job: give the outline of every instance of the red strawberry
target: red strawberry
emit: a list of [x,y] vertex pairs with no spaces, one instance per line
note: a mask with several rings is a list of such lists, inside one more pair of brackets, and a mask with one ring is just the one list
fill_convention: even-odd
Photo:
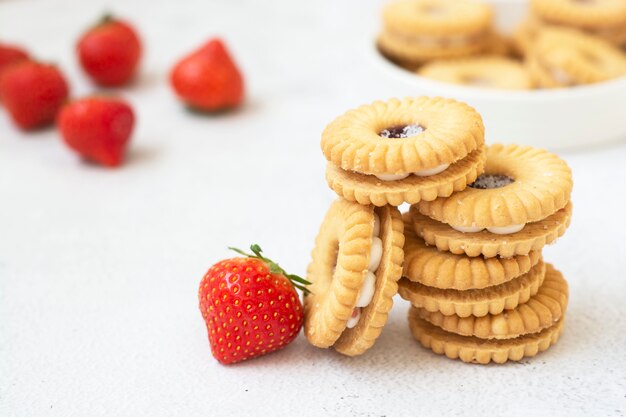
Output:
[[199,110],[208,111],[217,111],[236,107],[241,104],[244,94],[244,87],[242,75],[220,39],[212,39],[199,49],[179,61],[171,71],[170,80],[175,91],[181,100],[190,106]]
[[98,84],[105,86],[120,86],[126,84],[135,74],[141,55],[142,48],[140,40],[136,32],[130,24],[106,15],[98,24],[87,31],[80,39],[77,46],[77,50],[80,62],[86,73]]
[[85,158],[99,163],[106,166],[113,167],[120,165],[123,159],[126,147],[133,129],[135,117],[132,108],[124,101],[117,99],[101,97],[89,97],[72,102],[64,107],[59,114],[58,123],[61,134],[66,144]]
[[307,281],[295,275],[289,275],[277,264],[261,255],[262,250],[257,244],[250,247],[253,254],[249,254],[234,248],[229,248],[247,257],[223,260],[212,266],[201,281],[199,289],[199,300],[201,313],[206,323],[212,354],[220,363],[229,364],[245,360],[277,350],[284,347],[295,339],[301,328],[303,317],[303,308],[294,286],[306,292]]
[[2,73],[0,80],[0,98],[9,112],[14,121],[20,128],[25,130],[40,127],[54,122],[57,113],[69,95],[69,87],[61,72],[54,66],[31,61],[23,61],[9,66]]
[[29,58],[28,53],[22,49],[16,46],[5,44],[0,43],[0,72],[8,66],[17,62],[25,60]]

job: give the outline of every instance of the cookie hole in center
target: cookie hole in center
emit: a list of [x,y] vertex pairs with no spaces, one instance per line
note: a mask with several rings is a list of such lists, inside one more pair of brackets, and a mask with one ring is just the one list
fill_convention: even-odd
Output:
[[494,189],[504,187],[516,181],[507,175],[497,174],[482,174],[472,183],[467,186],[477,189]]
[[392,139],[401,138],[406,138],[418,135],[426,130],[425,128],[418,124],[412,124],[408,125],[400,125],[387,128],[379,132],[379,136],[383,138],[388,138]]

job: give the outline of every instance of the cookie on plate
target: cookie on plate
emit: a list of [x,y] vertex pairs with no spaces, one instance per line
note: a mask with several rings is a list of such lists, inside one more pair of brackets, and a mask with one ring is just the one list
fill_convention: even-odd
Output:
[[378,206],[390,205],[397,206],[405,202],[409,203],[449,196],[455,191],[463,190],[481,174],[484,168],[484,129],[482,118],[472,107],[452,99],[417,97],[376,102],[353,109],[340,116],[327,126],[322,135],[321,148],[328,161],[326,176],[330,188],[345,199],[367,205],[372,204]]
[[414,230],[427,244],[436,246],[439,250],[471,256],[493,257],[498,256],[506,258],[539,250],[545,245],[551,243],[564,233],[570,222],[572,207],[570,200],[573,183],[570,169],[565,162],[555,155],[544,150],[525,146],[496,144],[487,148],[487,161],[485,172],[464,190],[445,198],[438,198],[432,201],[422,201],[411,206],[410,212]]
[[392,298],[397,292],[397,282],[402,272],[404,235],[402,218],[396,207],[387,206],[378,208],[362,205],[339,199],[332,204],[320,228],[307,272],[307,280],[312,283],[308,288],[310,292],[304,299],[304,323],[305,335],[311,344],[324,348],[332,347],[342,354],[353,356],[361,354],[371,347],[381,332],[393,303]]
[[383,54],[394,60],[417,65],[432,59],[450,58],[472,55],[484,51],[488,46],[492,22],[492,8],[488,5],[469,0],[400,0],[387,4],[383,11],[383,29],[378,38],[378,47]]
[[544,28],[539,31],[534,40],[534,44],[529,53],[526,61],[528,69],[538,86],[546,88],[556,88],[601,82],[626,75],[626,55],[620,49],[601,39],[568,29]]
[[543,23],[551,25],[570,27],[584,31],[588,34],[605,39],[607,41],[617,45],[623,45],[626,41],[626,2],[618,0],[531,0],[531,9],[534,15]]
[[433,61],[421,67],[417,74],[439,81],[480,88],[514,90],[527,90],[534,86],[530,75],[523,64],[513,59],[499,56],[482,56],[450,60]]

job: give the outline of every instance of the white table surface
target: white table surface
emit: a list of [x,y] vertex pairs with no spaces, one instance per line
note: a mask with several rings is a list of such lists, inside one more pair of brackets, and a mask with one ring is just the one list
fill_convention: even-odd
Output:
[[[151,1],[23,1],[0,1],[0,38],[26,44],[38,57],[58,63],[69,77],[75,96],[94,91],[75,64],[72,44],[83,28],[107,8],[135,21],[148,48],[138,84],[123,93],[134,105],[139,120],[127,165],[118,170],[108,170],[84,164],[64,148],[53,129],[26,135],[15,131],[4,112],[0,112],[0,416],[156,416],[331,415],[346,416],[553,415],[624,415],[626,411],[626,281],[625,270],[626,143],[562,154],[574,170],[575,217],[566,236],[545,251],[545,258],[564,272],[571,286],[566,330],[559,344],[538,357],[502,366],[472,366],[437,356],[419,346],[409,334],[405,317],[408,304],[399,298],[378,344],[362,357],[348,358],[309,346],[302,335],[284,351],[236,366],[222,367],[211,357],[204,325],[197,306],[197,286],[208,266],[229,255],[224,247],[258,242],[289,271],[304,274],[318,225],[334,195],[324,183],[324,160],[319,149],[319,136],[326,123],[348,108],[376,99],[411,94],[381,74],[364,53],[381,2],[352,0],[303,2],[175,1],[156,5]],[[237,113],[202,118],[185,112],[173,96],[165,80],[172,61],[213,34],[224,35],[245,72],[249,92],[246,106]]]

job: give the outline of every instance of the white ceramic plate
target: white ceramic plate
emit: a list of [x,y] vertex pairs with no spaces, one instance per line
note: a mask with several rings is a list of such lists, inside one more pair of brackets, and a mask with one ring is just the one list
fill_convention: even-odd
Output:
[[[389,78],[403,84],[408,95],[425,95],[449,97],[463,101],[475,107],[482,115],[486,128],[486,138],[489,143],[520,143],[553,149],[571,148],[602,143],[626,138],[626,77],[598,84],[551,90],[512,91],[495,90],[444,83],[418,76],[393,64],[383,57],[372,42],[372,52],[379,67]],[[518,0],[492,0],[496,16],[496,25],[504,32],[509,32],[526,14],[526,3]]]

